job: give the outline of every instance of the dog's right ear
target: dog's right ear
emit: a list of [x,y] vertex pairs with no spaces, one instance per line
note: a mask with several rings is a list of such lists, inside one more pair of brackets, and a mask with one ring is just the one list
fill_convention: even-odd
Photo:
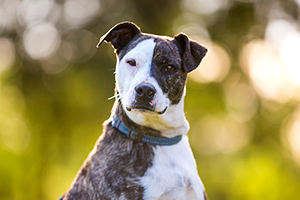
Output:
[[188,36],[183,33],[177,34],[179,35],[174,36],[175,41],[177,41],[180,47],[180,49],[182,56],[182,61],[184,70],[188,73],[192,71],[197,68],[203,58],[206,54],[207,53],[207,49],[201,45],[196,42],[189,39]]
[[109,42],[110,42],[114,48],[115,48],[117,53],[128,44],[133,37],[141,33],[140,30],[140,28],[135,24],[131,22],[123,22],[116,25],[108,31],[105,35],[101,37],[99,43],[97,44],[97,48],[104,42],[102,41]]

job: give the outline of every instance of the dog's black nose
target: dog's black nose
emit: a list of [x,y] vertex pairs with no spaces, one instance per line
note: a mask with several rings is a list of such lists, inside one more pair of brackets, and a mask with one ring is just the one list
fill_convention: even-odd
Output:
[[135,90],[138,97],[148,101],[153,99],[154,95],[155,95],[156,91],[154,87],[154,86],[147,84],[142,83],[135,87]]

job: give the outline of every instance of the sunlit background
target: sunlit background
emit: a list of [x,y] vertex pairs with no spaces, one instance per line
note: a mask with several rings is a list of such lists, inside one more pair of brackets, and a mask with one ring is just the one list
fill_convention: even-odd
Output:
[[193,39],[205,45],[209,51],[199,68],[189,75],[185,108],[186,114],[191,126],[189,134],[191,145],[198,164],[198,170],[211,200],[266,200],[299,199],[300,183],[300,0],[154,0],[150,1],[141,0],[0,0],[0,7],[0,200],[49,200],[59,198],[68,188],[76,173],[102,131],[102,122],[109,117],[113,100],[107,100],[113,95],[115,55],[110,45],[104,44],[97,50],[96,45],[100,36],[117,23],[126,20],[135,22],[145,32],[172,36],[183,31]]

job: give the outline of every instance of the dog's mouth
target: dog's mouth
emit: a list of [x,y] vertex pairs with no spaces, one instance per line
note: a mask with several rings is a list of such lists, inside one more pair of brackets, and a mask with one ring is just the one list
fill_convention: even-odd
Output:
[[144,113],[156,113],[161,115],[165,113],[168,107],[167,106],[161,111],[154,110],[153,108],[142,106],[136,106],[132,107],[126,107],[127,111],[137,110]]

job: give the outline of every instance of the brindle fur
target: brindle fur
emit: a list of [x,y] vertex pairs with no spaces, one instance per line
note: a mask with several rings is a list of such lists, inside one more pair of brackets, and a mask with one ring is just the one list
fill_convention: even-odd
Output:
[[[103,124],[103,133],[98,140],[94,148],[82,166],[75,178],[69,190],[65,195],[64,200],[94,200],[99,199],[103,200],[116,199],[122,200],[123,199],[134,200],[143,199],[143,195],[144,189],[139,182],[140,178],[144,175],[147,169],[153,165],[155,145],[151,145],[130,140],[111,125],[111,118]],[[173,39],[155,36],[146,34],[142,34],[137,26],[129,22],[125,22],[114,27],[105,35],[101,39],[98,46],[104,41],[111,42],[116,51],[119,60],[140,42],[146,39],[155,38],[156,45],[153,56],[151,70],[151,76],[156,77],[164,76],[165,78],[157,78],[159,85],[164,93],[168,94],[168,97],[173,104],[177,104],[183,96],[184,88],[186,81],[187,73],[197,67],[206,52],[206,48],[192,44],[184,34],[180,34]],[[130,120],[124,111],[121,102],[117,100],[112,110],[112,115],[116,115],[126,126],[133,130],[146,135],[157,136],[161,136],[161,133],[157,130],[139,125]],[[167,65],[173,65],[176,69],[173,74],[166,75],[163,67]]]

